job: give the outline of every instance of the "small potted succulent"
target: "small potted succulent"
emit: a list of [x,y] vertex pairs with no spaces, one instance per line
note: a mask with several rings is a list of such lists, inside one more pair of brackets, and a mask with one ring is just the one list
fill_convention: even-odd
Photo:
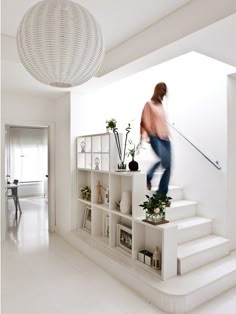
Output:
[[163,222],[167,222],[165,219],[165,213],[166,207],[169,207],[171,203],[170,201],[171,197],[169,197],[165,194],[160,192],[157,192],[151,196],[147,195],[146,196],[147,200],[143,202],[144,203],[138,206],[142,207],[146,214],[146,218],[144,221],[154,224],[163,223]]
[[83,187],[85,188],[81,188],[81,193],[82,199],[84,199],[90,201],[91,201],[91,188],[88,186]]

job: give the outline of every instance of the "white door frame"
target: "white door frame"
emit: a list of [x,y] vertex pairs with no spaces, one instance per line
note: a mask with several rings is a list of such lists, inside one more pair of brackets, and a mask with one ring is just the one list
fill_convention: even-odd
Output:
[[1,236],[3,242],[6,238],[7,226],[7,220],[5,198],[5,145],[5,130],[6,126],[31,127],[42,127],[48,128],[48,211],[49,229],[50,233],[55,231],[56,223],[56,214],[55,184],[55,122],[41,121],[2,121],[1,132],[1,178],[1,211],[2,229]]

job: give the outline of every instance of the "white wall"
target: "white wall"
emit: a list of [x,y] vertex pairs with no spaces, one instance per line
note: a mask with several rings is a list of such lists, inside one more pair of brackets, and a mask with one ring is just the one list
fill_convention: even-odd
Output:
[[228,78],[228,125],[227,129],[228,133],[227,150],[228,154],[227,163],[228,161],[227,170],[228,175],[227,178],[227,206],[226,219],[227,235],[231,240],[231,248],[236,250],[236,228],[235,224],[236,220],[236,199],[235,195],[236,191],[236,142],[235,138],[236,132],[236,125],[235,121],[236,113],[236,75]]
[[[225,208],[226,200],[226,173],[227,155],[226,149],[227,139],[226,134],[227,104],[226,75],[234,70],[234,68],[196,53],[190,53],[134,75],[89,94],[81,96],[72,95],[72,103],[77,109],[77,114],[73,117],[77,127],[77,135],[87,134],[105,131],[105,120],[112,117],[117,118],[119,130],[123,131],[128,121],[132,122],[132,137],[137,141],[139,137],[139,124],[141,112],[144,104],[152,95],[154,86],[160,81],[166,81],[169,90],[165,105],[170,121],[174,121],[176,125],[191,141],[215,160],[219,161],[222,168],[221,172],[215,168],[193,148],[173,132],[173,148],[174,162],[172,174],[172,183],[184,185],[186,198],[192,199],[199,202],[198,214],[214,219],[214,228],[216,233],[225,235],[225,212],[222,219],[222,208]],[[145,152],[143,152],[144,158],[149,158]]]
[[56,185],[56,224],[58,232],[66,232],[70,230],[71,226],[71,182],[70,159],[70,95],[68,94],[58,100],[55,105],[56,123]]
[[[49,203],[51,211],[50,215],[49,215],[51,230],[53,230],[54,221],[56,218],[56,224],[59,229],[67,230],[68,227],[66,215],[70,205],[70,193],[68,193],[70,177],[69,149],[70,115],[70,98],[68,94],[56,101],[50,101],[45,98],[40,98],[30,97],[26,95],[19,95],[7,93],[2,93],[2,124],[17,125],[44,126],[42,125],[49,126],[49,176],[49,188],[50,198]],[[3,156],[3,151],[4,147],[2,147],[2,158]],[[2,183],[3,181],[5,177],[2,177]],[[1,196],[4,196],[3,191]],[[2,187],[4,188],[4,182]]]

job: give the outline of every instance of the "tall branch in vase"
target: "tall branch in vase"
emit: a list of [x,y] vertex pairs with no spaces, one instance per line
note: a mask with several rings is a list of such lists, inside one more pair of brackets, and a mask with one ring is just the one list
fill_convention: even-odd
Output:
[[120,164],[118,165],[118,169],[126,169],[125,160],[127,143],[128,137],[129,132],[130,134],[131,126],[129,122],[128,125],[125,130],[126,130],[124,146],[123,153],[122,155],[122,149],[120,141],[120,139],[117,126],[117,121],[113,118],[109,120],[106,120],[106,128],[107,130],[111,129],[113,132],[115,138],[118,154],[120,160]]

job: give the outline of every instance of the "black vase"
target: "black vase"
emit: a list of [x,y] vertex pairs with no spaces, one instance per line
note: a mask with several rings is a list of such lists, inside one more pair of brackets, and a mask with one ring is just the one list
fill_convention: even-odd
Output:
[[137,160],[136,162],[133,158],[132,161],[129,162],[129,167],[130,171],[138,171],[139,166]]

